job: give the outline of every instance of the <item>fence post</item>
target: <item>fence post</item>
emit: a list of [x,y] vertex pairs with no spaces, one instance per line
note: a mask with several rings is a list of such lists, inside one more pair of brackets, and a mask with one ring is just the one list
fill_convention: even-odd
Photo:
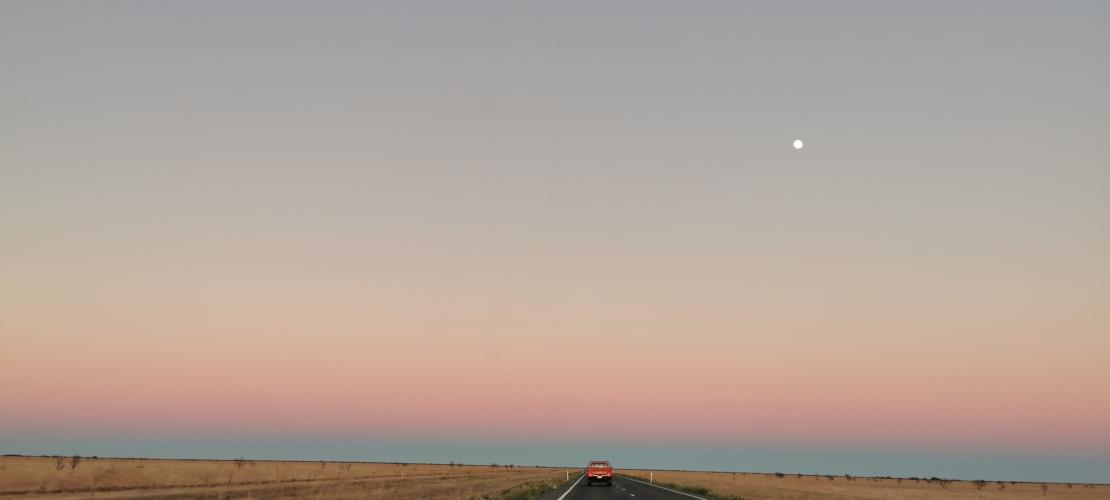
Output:
[[650,472],[649,475],[649,481],[652,485],[653,483],[653,472]]

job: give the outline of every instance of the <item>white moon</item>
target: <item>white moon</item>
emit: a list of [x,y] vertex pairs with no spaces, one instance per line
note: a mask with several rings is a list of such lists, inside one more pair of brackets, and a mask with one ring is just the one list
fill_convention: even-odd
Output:
[[799,150],[803,148],[804,144],[802,140],[798,139],[797,139],[793,141],[793,145],[794,149]]

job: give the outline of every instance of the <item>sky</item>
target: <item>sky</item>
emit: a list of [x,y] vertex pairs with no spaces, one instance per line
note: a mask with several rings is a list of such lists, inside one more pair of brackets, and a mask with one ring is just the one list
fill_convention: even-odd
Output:
[[617,466],[1110,482],[1110,82],[1110,4],[1101,1],[651,2],[63,2],[0,2],[0,453],[496,462],[565,465],[609,456]]

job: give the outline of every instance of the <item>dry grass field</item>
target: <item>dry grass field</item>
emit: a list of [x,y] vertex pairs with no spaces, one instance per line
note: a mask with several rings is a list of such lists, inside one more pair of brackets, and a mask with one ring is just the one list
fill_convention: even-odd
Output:
[[933,480],[912,479],[823,476],[784,474],[780,477],[775,474],[750,473],[619,470],[617,474],[645,480],[653,473],[656,484],[669,485],[688,491],[724,499],[741,498],[747,500],[884,499],[906,500],[937,499],[1057,499],[1092,500],[1110,498],[1110,486],[1078,484],[1043,483],[951,481],[946,483]]
[[166,460],[83,458],[74,464],[72,458],[28,457],[0,457],[0,496],[67,498],[148,498],[173,499],[232,498],[355,498],[412,499],[438,498],[449,499],[526,499],[562,483],[567,475],[565,469],[460,465],[371,463],[183,460]]

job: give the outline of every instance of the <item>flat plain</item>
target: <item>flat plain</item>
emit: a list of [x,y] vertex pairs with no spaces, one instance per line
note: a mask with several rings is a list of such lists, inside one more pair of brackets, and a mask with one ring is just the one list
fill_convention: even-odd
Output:
[[[132,499],[136,498],[187,499],[246,498],[289,499],[293,498],[442,499],[456,500],[557,498],[582,471],[574,468],[364,462],[217,460],[175,460],[108,458],[41,457],[0,456],[0,497]],[[738,472],[706,472],[626,469],[616,471],[620,477],[642,480],[704,498],[728,500],[819,500],[874,499],[909,500],[950,499],[1018,500],[1053,499],[1093,500],[1110,498],[1110,485],[1100,484],[940,480],[933,478],[890,478]],[[599,498],[623,498],[633,490],[622,488],[584,488],[581,484],[570,495],[586,493]],[[664,492],[644,486],[638,492],[668,495]]]
[[[478,465],[274,461],[230,460],[163,460],[108,458],[79,458],[75,464],[73,457],[40,457],[0,456],[0,496],[60,498],[137,498],[182,499],[218,498],[360,498],[419,499],[434,498],[467,500],[474,499],[529,498],[563,483],[568,473],[566,469]],[[571,478],[579,472],[571,470]]]

